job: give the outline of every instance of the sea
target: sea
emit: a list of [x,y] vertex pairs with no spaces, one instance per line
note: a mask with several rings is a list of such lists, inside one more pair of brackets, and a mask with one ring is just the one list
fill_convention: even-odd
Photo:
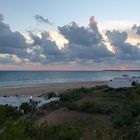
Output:
[[53,83],[68,82],[77,82],[96,81],[104,81],[109,80],[116,77],[121,77],[122,75],[139,76],[140,76],[140,71],[0,71],[0,86],[25,86],[39,84]]

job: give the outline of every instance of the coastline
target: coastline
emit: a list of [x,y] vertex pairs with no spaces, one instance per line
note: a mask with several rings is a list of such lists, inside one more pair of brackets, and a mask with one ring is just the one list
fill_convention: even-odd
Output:
[[58,92],[58,93],[68,89],[79,88],[83,86],[84,87],[93,87],[101,85],[106,85],[107,83],[107,81],[87,81],[89,82],[85,81],[87,82],[69,82],[55,83],[39,84],[28,85],[12,86],[1,86],[0,89],[0,96],[12,96],[16,95],[33,96],[38,96],[46,93],[53,92]]

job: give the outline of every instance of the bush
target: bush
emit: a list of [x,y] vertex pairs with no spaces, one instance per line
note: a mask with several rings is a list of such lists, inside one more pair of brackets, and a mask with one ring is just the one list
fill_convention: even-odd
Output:
[[24,114],[27,114],[31,112],[32,110],[31,104],[30,106],[29,103],[25,102],[21,104],[20,109],[24,111]]
[[83,103],[83,104],[79,106],[73,103],[71,103],[67,104],[67,108],[70,110],[74,110],[82,112],[91,113],[105,114],[109,114],[113,112],[113,110],[117,107],[113,106],[109,106],[102,104],[97,104],[93,102],[87,102]]
[[45,122],[39,125],[34,125],[33,121],[29,119],[22,119],[16,122],[10,122],[6,123],[5,128],[1,131],[0,136],[0,140],[45,140],[89,140],[87,139],[96,140],[130,140],[128,139],[135,140],[139,140],[140,138],[139,131],[135,131],[135,129],[133,128],[114,129],[112,128],[97,128],[99,129],[88,128],[84,125],[82,125],[79,123],[65,123],[57,125],[58,126],[46,123],[48,122]]
[[119,127],[130,126],[132,125],[136,117],[140,115],[140,96],[135,92],[134,92],[136,88],[129,88],[130,91],[128,93],[127,89],[128,90],[127,88],[124,99],[122,104],[117,110],[116,112],[114,109],[114,112],[112,116],[112,121],[114,125],[115,126]]
[[6,122],[7,120],[12,119],[16,119],[21,116],[21,112],[16,110],[18,109],[17,108],[12,106],[6,105],[0,105],[0,124],[2,124]]
[[68,109],[71,110],[79,110],[78,106],[77,105],[73,103],[69,103],[67,106]]
[[36,140],[80,140],[81,137],[83,132],[83,128],[78,124],[66,124],[66,123],[55,126],[56,125],[49,124],[46,122],[45,122],[38,126],[39,125],[33,125],[33,122],[29,120],[25,119],[17,122],[12,122],[8,123],[5,125],[5,129],[0,133],[0,140]]
[[56,93],[52,92],[50,92],[49,91],[48,96],[49,99],[53,97],[56,97]]
[[25,120],[21,120],[23,121],[18,121],[16,122],[10,121],[6,123],[3,131],[1,131],[0,136],[0,140],[33,140],[30,134],[28,133],[30,133],[29,130],[32,129],[32,125],[29,121]]
[[113,114],[112,115],[112,121],[115,127],[124,127],[128,126],[132,124],[132,116],[131,112],[130,112],[126,110],[125,111],[123,110],[120,112],[116,112]]
[[73,92],[69,92],[69,93],[60,94],[60,101],[64,103],[68,102],[72,102],[77,100],[81,98],[83,96],[78,93]]
[[140,95],[140,86],[136,86],[134,91],[135,93]]
[[59,102],[52,102],[45,104],[41,107],[43,110],[52,111],[60,108],[60,106]]
[[87,88],[81,87],[81,88],[69,90],[62,94],[60,94],[60,101],[64,103],[65,104],[67,102],[71,102],[79,100],[81,98],[83,97],[81,96],[92,93],[93,88],[92,90],[92,88]]
[[85,102],[83,105],[79,106],[79,111],[90,113],[106,114],[109,114],[113,112],[112,109],[113,111],[112,107],[113,108],[112,106],[108,106],[103,104],[99,104],[92,102]]

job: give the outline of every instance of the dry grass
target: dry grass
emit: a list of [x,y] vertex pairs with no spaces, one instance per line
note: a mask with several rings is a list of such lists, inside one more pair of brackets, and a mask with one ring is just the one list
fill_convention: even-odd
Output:
[[71,111],[70,111],[65,108],[61,108],[55,111],[45,115],[37,120],[38,125],[39,124],[42,123],[46,121],[48,122],[56,125],[59,124],[66,122],[78,122],[76,121],[84,122],[87,126],[97,128],[107,128],[105,127],[109,128],[112,127],[111,120],[110,122],[110,117],[107,115],[91,114],[81,112]]

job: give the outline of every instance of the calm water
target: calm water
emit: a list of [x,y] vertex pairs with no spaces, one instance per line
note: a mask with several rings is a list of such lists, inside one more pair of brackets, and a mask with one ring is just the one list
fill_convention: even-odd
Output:
[[119,77],[125,74],[127,74],[133,76],[140,76],[140,71],[95,71],[97,72],[93,71],[92,72],[86,71],[69,72],[59,71],[0,71],[0,86],[17,85],[26,85],[33,84],[50,83],[65,82],[69,82],[86,81],[94,81],[107,80],[111,79],[115,77]]

